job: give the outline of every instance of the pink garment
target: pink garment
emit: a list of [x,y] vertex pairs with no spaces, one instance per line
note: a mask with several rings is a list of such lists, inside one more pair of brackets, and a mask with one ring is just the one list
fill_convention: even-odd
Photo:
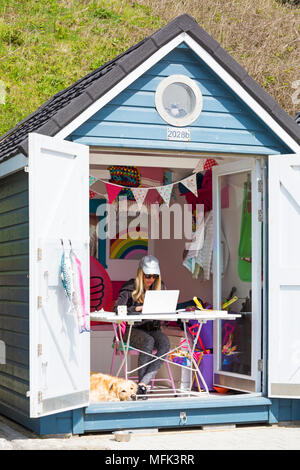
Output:
[[207,170],[204,175],[201,187],[198,191],[198,196],[196,197],[194,193],[190,192],[185,193],[184,195],[188,203],[193,205],[200,204],[204,204],[204,213],[212,210],[212,170]]
[[89,330],[87,326],[86,319],[89,315],[86,309],[85,295],[84,288],[83,278],[82,274],[81,263],[80,261],[74,253],[74,258],[77,265],[80,294],[81,300],[81,320],[80,318],[82,324],[80,326],[80,332],[86,331],[88,332]]

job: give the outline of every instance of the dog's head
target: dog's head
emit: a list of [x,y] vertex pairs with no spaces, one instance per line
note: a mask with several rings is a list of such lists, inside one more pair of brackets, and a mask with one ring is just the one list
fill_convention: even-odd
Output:
[[120,380],[120,381],[113,383],[111,387],[112,392],[113,392],[120,401],[134,400],[136,399],[136,395],[137,389],[138,387],[136,383],[130,380]]

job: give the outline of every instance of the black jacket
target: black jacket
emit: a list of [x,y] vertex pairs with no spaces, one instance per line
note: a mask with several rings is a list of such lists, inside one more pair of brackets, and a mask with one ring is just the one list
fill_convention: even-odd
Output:
[[[135,279],[131,279],[125,283],[120,290],[119,295],[114,307],[114,311],[117,312],[117,307],[121,305],[127,305],[127,315],[137,315],[142,313],[137,311],[136,312],[136,307],[142,305],[132,299],[132,293],[135,289]],[[147,331],[156,330],[160,329],[160,321],[144,320],[134,325],[134,327],[143,329]],[[165,290],[166,289],[165,285],[162,280],[161,284],[161,288]]]

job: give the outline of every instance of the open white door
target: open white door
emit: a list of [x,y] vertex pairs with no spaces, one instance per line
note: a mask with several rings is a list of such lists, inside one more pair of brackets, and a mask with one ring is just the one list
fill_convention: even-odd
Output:
[[261,392],[261,372],[259,367],[261,356],[261,326],[262,244],[261,236],[262,186],[260,166],[260,159],[250,158],[243,158],[236,162],[223,164],[213,167],[213,200],[214,222],[214,269],[213,274],[214,308],[221,309],[223,302],[234,295],[238,297],[237,301],[230,306],[230,310],[241,314],[241,318],[234,321],[216,321],[214,327],[214,384],[219,385],[240,391],[255,392]]
[[269,314],[268,391],[270,397],[293,398],[300,398],[300,236],[300,155],[269,156]]
[[71,409],[87,406],[89,401],[90,345],[90,332],[79,333],[78,323],[74,312],[69,310],[69,303],[63,288],[60,273],[60,266],[63,249],[61,239],[66,240],[66,249],[70,240],[74,251],[81,262],[86,305],[89,310],[89,147],[33,133],[29,137],[29,186],[30,288],[30,417],[39,417]]

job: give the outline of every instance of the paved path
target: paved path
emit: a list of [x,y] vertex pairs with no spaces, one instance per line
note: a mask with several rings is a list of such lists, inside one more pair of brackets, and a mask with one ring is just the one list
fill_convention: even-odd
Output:
[[112,433],[101,433],[78,436],[63,437],[59,436],[49,437],[40,437],[0,415],[0,450],[101,450],[178,450],[296,450],[300,450],[300,424],[278,425],[268,426],[262,425],[240,426],[233,428],[204,429],[204,430],[195,429],[180,431],[163,431],[155,432],[146,430],[133,433],[129,442],[119,442],[115,441]]

